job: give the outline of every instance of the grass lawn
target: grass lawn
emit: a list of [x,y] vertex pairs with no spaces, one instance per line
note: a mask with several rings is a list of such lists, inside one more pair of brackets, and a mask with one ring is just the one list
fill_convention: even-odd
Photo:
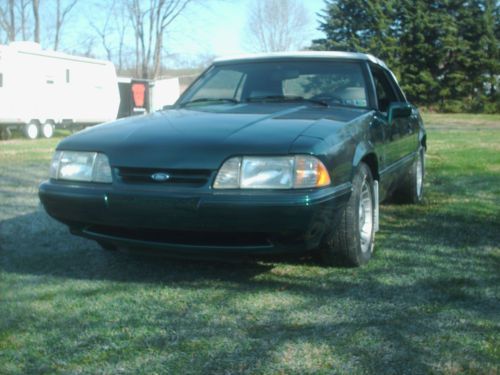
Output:
[[479,128],[498,128],[500,125],[500,114],[463,114],[427,113],[422,114],[425,123],[429,128],[440,127],[464,127],[469,129],[474,127]]
[[323,268],[310,259],[284,259],[279,262],[226,263],[203,261],[180,261],[122,253],[105,252],[92,242],[71,236],[63,226],[48,218],[41,208],[37,196],[37,184],[48,175],[48,163],[58,139],[31,141],[20,139],[0,143],[0,374],[97,374],[406,374],[498,374],[500,370],[500,119],[494,116],[477,118],[465,116],[425,115],[429,124],[426,193],[425,203],[419,206],[385,205],[381,206],[381,231],[377,234],[376,255],[369,265],[361,269]]

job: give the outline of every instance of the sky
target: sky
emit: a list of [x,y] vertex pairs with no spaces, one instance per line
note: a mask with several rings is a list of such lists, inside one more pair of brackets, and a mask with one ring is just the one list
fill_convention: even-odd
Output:
[[[241,0],[225,1],[214,2],[208,7],[197,7],[186,12],[174,26],[170,35],[172,39],[167,44],[166,49],[187,54],[202,53],[218,55],[227,55],[251,52],[245,42],[245,26],[252,0]],[[317,30],[318,26],[317,15],[324,7],[324,0],[304,0],[303,3],[307,10],[310,21],[309,32],[311,40],[322,37],[322,33]]]
[[[181,65],[192,63],[205,57],[209,59],[218,56],[224,56],[252,52],[245,37],[246,23],[250,8],[254,0],[201,0],[192,3],[171,25],[164,41],[164,54],[173,55],[171,65]],[[65,25],[62,47],[68,52],[81,50],[87,35],[91,34],[90,20],[97,24],[105,18],[104,6],[105,0],[80,0],[74,9]],[[301,0],[307,11],[310,22],[307,33],[308,41],[322,37],[322,33],[317,30],[319,24],[317,13],[322,11],[325,7],[324,0]],[[105,58],[104,50],[97,39],[94,43],[93,52],[98,58]],[[129,38],[133,38],[132,30],[129,30]]]
[[[249,38],[245,35],[247,28],[247,20],[252,6],[256,0],[198,0],[192,2],[178,18],[170,25],[164,40],[163,60],[165,65],[174,68],[204,65],[215,57],[254,52],[249,43]],[[124,0],[79,0],[64,22],[60,50],[77,55],[86,54],[103,60],[107,57],[101,41],[93,26],[100,28],[104,24],[111,5],[116,1],[120,4]],[[42,48],[47,49],[53,48],[54,33],[55,0],[44,0],[41,4],[41,30]],[[318,15],[326,6],[323,0],[297,0],[303,4],[307,11],[309,23],[304,40],[311,40],[323,37],[323,33],[318,30]],[[133,31],[130,26],[126,38],[127,49],[126,54],[128,60],[133,54],[132,49],[135,44]],[[108,43],[115,46],[119,45],[117,33],[107,33]],[[33,37],[31,26],[27,31],[29,40]],[[62,0],[63,7],[69,4],[72,0]],[[5,39],[5,33],[0,33],[0,39]],[[116,61],[116,56],[111,57]],[[29,18],[31,13],[27,12]]]

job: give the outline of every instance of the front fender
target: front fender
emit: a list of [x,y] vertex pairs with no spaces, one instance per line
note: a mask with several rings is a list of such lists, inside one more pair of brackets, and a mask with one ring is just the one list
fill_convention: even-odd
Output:
[[353,176],[358,167],[361,162],[365,162],[369,167],[375,180],[380,180],[378,162],[378,158],[374,146],[367,142],[361,142],[356,147],[352,163],[352,172]]
[[355,150],[352,163],[353,169],[354,170],[357,168],[365,156],[369,155],[370,154],[375,154],[375,150],[373,146],[369,143],[365,141],[363,141],[357,145]]

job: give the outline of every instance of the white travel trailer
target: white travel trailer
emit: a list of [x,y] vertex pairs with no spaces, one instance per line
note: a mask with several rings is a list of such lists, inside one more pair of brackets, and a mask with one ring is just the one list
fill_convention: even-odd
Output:
[[0,45],[0,131],[3,139],[10,138],[10,129],[15,128],[22,129],[28,138],[34,139],[41,135],[48,138],[52,137],[55,126],[68,126],[74,124],[87,126],[116,119],[120,100],[115,69],[111,62],[79,57],[52,51],[42,50],[38,44],[27,42],[16,42],[6,46]]

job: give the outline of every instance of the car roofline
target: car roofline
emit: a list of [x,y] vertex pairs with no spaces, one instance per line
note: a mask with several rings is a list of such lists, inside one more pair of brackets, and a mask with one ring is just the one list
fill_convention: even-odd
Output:
[[267,61],[277,59],[339,59],[352,60],[369,61],[382,67],[388,69],[387,65],[381,60],[370,54],[353,52],[335,51],[295,51],[291,52],[278,52],[254,54],[246,54],[238,55],[216,58],[213,63],[216,64],[222,63],[262,61]]

